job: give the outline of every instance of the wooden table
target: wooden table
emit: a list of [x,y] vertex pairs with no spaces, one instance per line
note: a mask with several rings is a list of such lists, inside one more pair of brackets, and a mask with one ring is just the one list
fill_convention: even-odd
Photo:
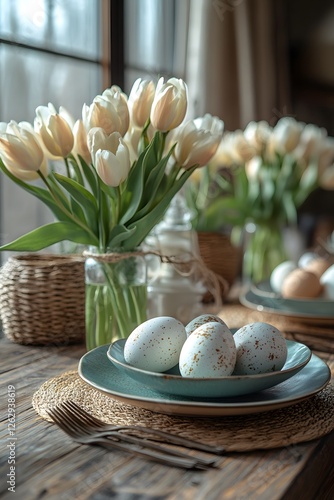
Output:
[[[17,345],[2,337],[0,341],[2,394],[1,403],[1,435],[2,441],[0,485],[0,495],[2,499],[13,498],[8,479],[15,479],[15,491],[19,499],[92,499],[99,500],[110,498],[126,500],[135,499],[207,500],[220,499],[238,500],[245,499],[309,499],[324,500],[334,498],[334,433],[315,441],[274,450],[229,454],[221,459],[221,468],[208,471],[188,471],[158,464],[120,452],[110,452],[101,448],[75,444],[56,426],[47,422],[37,415],[31,404],[33,393],[47,380],[66,371],[76,369],[80,357],[85,351],[84,346],[50,347],[33,347]],[[15,392],[12,403],[15,407],[15,428],[9,427],[7,393],[8,387],[11,393]],[[334,370],[334,354],[319,353]],[[10,469],[10,459],[15,459],[15,469]]]

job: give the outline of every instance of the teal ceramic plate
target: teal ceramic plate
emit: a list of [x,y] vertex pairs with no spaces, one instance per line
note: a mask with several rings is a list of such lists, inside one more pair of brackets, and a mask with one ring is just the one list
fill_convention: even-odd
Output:
[[239,299],[242,304],[250,308],[260,311],[275,313],[291,317],[314,322],[320,324],[334,324],[334,301],[318,299],[302,300],[285,299],[269,291],[268,284],[267,289],[264,284],[255,286],[254,285],[243,294],[240,295]]
[[292,341],[287,341],[287,345],[288,351],[287,360],[283,368],[279,371],[256,375],[240,376],[231,376],[216,378],[190,378],[182,377],[179,372],[178,365],[171,370],[163,373],[150,372],[133,367],[125,362],[124,357],[124,351],[125,339],[121,339],[113,343],[107,351],[107,356],[114,365],[126,375],[157,391],[182,396],[196,398],[206,397],[217,398],[238,396],[260,391],[281,383],[294,375],[308,363],[311,357],[311,352],[308,347],[300,343]]
[[168,394],[160,393],[129,377],[122,371],[117,369],[110,361],[106,355],[110,345],[105,345],[88,352],[81,358],[78,369],[80,377],[91,386],[111,397],[121,402],[160,413],[179,415],[198,416],[220,416],[259,413],[292,405],[310,397],[326,386],[330,379],[330,369],[320,358],[313,354],[310,361],[295,375],[288,380],[273,387],[260,392],[242,396],[216,399],[207,398],[195,399]]
[[296,299],[285,298],[278,293],[273,291],[269,281],[264,281],[259,283],[251,285],[250,289],[255,295],[269,299],[273,299],[276,301],[285,305],[285,307],[292,308],[300,312],[308,312],[314,315],[329,315],[334,316],[334,300],[319,297],[307,299]]

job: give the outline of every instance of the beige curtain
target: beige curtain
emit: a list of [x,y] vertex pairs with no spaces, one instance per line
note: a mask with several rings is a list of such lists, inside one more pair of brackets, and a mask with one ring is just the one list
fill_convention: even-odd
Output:
[[190,0],[186,77],[189,88],[190,113],[196,116],[208,112],[223,119],[226,131],[245,127],[249,121],[264,119],[274,124],[280,116],[288,113],[289,101],[287,91],[284,34],[276,32],[277,17],[281,14],[274,1],[264,0]]

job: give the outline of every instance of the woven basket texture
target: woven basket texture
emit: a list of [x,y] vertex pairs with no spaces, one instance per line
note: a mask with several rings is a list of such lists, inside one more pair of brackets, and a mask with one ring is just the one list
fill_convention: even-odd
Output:
[[238,274],[240,259],[240,253],[238,249],[232,245],[230,238],[226,235],[218,233],[204,232],[198,232],[198,239],[201,257],[206,265],[210,269],[227,280],[230,285],[233,284]]
[[85,322],[85,297],[84,258],[78,255],[30,254],[25,254],[9,258],[0,271],[0,315],[3,331],[6,337],[13,341],[21,344],[40,345],[60,345],[84,342]]
[[240,452],[261,449],[267,449],[292,446],[291,445],[316,439],[334,430],[333,412],[334,408],[334,390],[331,384],[311,398],[289,407],[257,414],[210,417],[200,417],[171,415],[159,413],[159,407],[157,403],[157,412],[118,401],[109,395],[99,391],[82,380],[76,370],[59,375],[45,382],[33,395],[32,406],[39,415],[46,420],[51,421],[47,410],[68,399],[72,400],[92,414],[107,423],[118,425],[139,425],[176,433],[182,436],[209,444],[214,444],[224,447],[228,451]]
[[[235,281],[238,275],[240,267],[240,250],[234,246],[232,244],[228,236],[220,233],[206,232],[197,232],[200,254],[202,259],[207,267],[212,271],[226,280],[230,287]],[[203,303],[209,303],[212,299],[210,292],[207,292],[203,298]],[[227,287],[221,287],[222,297],[224,299],[228,291]]]

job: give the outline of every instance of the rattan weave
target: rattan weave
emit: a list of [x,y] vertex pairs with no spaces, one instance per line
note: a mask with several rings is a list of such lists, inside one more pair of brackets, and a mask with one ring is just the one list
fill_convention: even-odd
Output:
[[[233,246],[228,236],[220,233],[206,232],[197,232],[200,254],[205,265],[216,274],[226,280],[229,286],[233,284],[237,278],[240,266],[240,250]],[[203,302],[207,303],[212,301],[212,296],[210,292],[207,292],[203,298]],[[221,293],[223,300],[226,296],[228,291],[228,287],[221,287]]]
[[176,433],[188,438],[192,438],[205,443],[222,446],[228,451],[233,451],[237,452],[284,447],[290,447],[295,444],[316,439],[334,430],[333,410],[334,412],[333,386],[330,384],[318,394],[307,400],[293,406],[259,414],[203,418],[176,416],[158,413],[145,409],[122,403],[97,390],[83,381],[76,371],[70,371],[59,375],[45,382],[33,395],[32,404],[36,412],[43,418],[50,421],[47,410],[67,399],[71,399],[98,418],[107,423],[112,423],[116,425],[130,425],[135,424]]
[[198,232],[198,239],[201,257],[209,269],[210,269],[227,280],[230,285],[233,284],[238,274],[240,262],[240,253],[239,249],[233,246],[228,236],[220,233],[204,232]]
[[84,341],[85,323],[84,311],[85,305],[84,258],[79,255],[25,254],[9,258],[0,271],[0,316],[4,334],[11,340],[21,344],[44,345],[56,345],[76,343]]

